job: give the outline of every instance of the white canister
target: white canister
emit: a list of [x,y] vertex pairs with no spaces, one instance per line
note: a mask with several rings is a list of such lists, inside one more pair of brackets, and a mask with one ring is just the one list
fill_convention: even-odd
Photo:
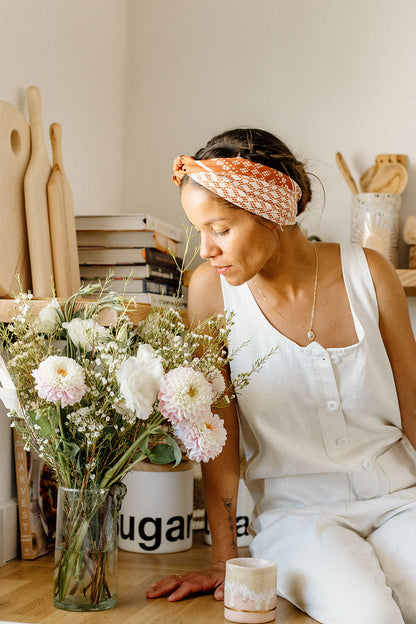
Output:
[[168,553],[184,551],[192,547],[193,484],[193,467],[191,461],[184,461],[175,468],[170,465],[159,465],[141,462],[125,476],[124,482],[128,488],[120,510],[118,545],[122,550],[143,553]]
[[381,193],[357,193],[353,198],[351,217],[351,241],[360,245],[378,251],[383,255],[397,268],[401,195]]
[[[253,501],[250,493],[243,479],[240,477],[239,484],[236,514],[237,542],[237,547],[244,547],[249,545],[252,539],[252,537],[248,530],[249,524],[252,518],[253,506]],[[204,540],[206,544],[211,545],[212,543],[209,526],[206,514],[205,515]]]

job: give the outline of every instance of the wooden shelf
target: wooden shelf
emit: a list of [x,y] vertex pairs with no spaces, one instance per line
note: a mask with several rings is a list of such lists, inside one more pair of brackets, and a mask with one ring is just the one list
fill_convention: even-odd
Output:
[[416,269],[398,269],[397,272],[407,296],[416,296]]
[[[136,303],[129,306],[127,313],[130,319],[135,323],[137,323],[145,318],[151,310],[151,304]],[[0,299],[0,322],[9,322],[15,311],[15,304],[13,299]],[[116,314],[114,310],[107,308],[99,315],[99,322],[103,325],[109,325],[115,322],[116,318]],[[32,303],[35,314],[39,313],[45,306],[47,301],[43,299],[33,299]],[[77,300],[76,309],[90,305],[95,302],[89,300]],[[186,310],[182,309],[179,311],[185,320],[187,317]]]
[[[407,296],[416,296],[416,269],[398,269],[397,273]],[[138,322],[146,317],[152,307],[148,304],[141,304],[137,303],[127,312],[133,322]],[[9,322],[14,312],[14,301],[11,299],[0,299],[0,322]],[[105,325],[115,321],[115,316],[113,310],[107,310],[103,318],[99,320]],[[34,311],[39,312],[46,304],[46,300],[41,299],[37,300],[33,300]],[[91,304],[91,301],[83,301],[79,300],[78,305]],[[184,318],[186,318],[186,314],[184,311]]]

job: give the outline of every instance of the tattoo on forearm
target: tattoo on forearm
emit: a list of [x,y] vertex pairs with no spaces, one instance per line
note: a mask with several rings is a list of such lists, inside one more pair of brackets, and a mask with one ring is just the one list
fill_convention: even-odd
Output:
[[228,513],[228,519],[231,536],[232,542],[231,540],[231,545],[233,548],[237,548],[237,546],[235,536],[236,532],[235,531],[235,527],[232,516],[231,510],[232,510],[233,499],[232,497],[230,498],[222,498],[223,504]]

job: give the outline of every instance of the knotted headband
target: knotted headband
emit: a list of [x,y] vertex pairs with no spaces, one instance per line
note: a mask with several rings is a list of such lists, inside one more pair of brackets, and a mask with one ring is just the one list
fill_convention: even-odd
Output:
[[302,195],[301,189],[295,181],[288,176],[274,169],[241,157],[221,158],[202,160],[196,160],[188,156],[180,156],[175,159],[173,167],[173,181],[177,186],[181,186],[183,178],[187,175],[199,184],[237,206],[276,223],[281,226],[292,225],[296,222],[297,204]]

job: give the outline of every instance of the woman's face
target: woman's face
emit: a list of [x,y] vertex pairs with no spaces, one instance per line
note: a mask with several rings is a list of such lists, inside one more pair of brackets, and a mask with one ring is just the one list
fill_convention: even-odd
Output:
[[213,193],[191,183],[186,183],[182,189],[181,199],[184,210],[190,222],[200,234],[201,238],[200,254],[202,258],[209,260],[212,266],[232,285],[239,285],[251,279],[258,273],[269,266],[276,268],[278,264],[278,229],[271,223],[260,223],[248,211],[235,207],[229,206]]

